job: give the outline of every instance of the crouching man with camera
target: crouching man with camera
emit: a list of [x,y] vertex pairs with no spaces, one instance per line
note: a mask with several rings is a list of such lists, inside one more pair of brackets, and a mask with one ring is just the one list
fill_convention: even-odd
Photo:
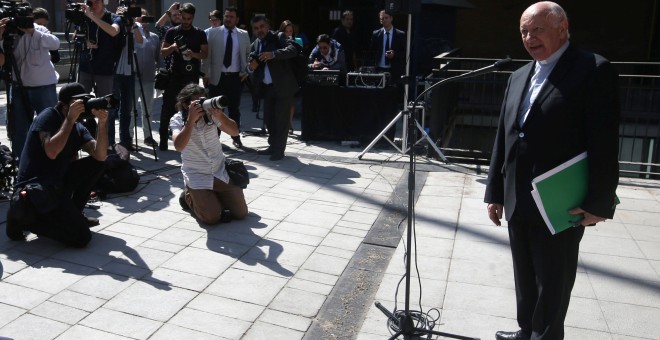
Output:
[[222,96],[204,100],[205,89],[197,84],[188,84],[180,91],[177,97],[177,106],[180,111],[171,118],[170,125],[174,146],[177,151],[181,152],[182,164],[181,170],[184,178],[185,188],[179,200],[184,210],[191,210],[198,219],[205,224],[215,224],[219,222],[228,222],[234,219],[244,219],[248,213],[248,209],[242,189],[231,181],[225,167],[225,158],[218,135],[218,130],[233,136],[238,136],[239,132],[236,122],[226,116],[220,108],[226,106]]
[[[98,224],[98,220],[84,215],[82,211],[94,186],[103,172],[108,145],[106,125],[108,114],[106,107],[98,108],[108,99],[100,99],[93,103],[81,83],[69,83],[60,89],[57,106],[45,110],[38,114],[30,128],[22,154],[15,186],[7,216],[7,236],[13,240],[25,240],[24,231],[29,231],[38,235],[52,238],[73,247],[83,247],[92,239],[89,227]],[[97,117],[100,132],[95,140],[79,120],[85,116]],[[79,149],[86,151],[91,157],[77,159]]]

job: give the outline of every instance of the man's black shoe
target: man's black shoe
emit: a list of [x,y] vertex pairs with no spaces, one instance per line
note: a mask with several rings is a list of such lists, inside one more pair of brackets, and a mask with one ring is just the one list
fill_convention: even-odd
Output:
[[133,145],[135,144],[129,143],[118,143],[121,145],[125,148],[130,152],[140,151],[140,147]]
[[265,149],[259,150],[258,149],[257,154],[262,155],[273,155],[273,152],[271,148],[267,148]]
[[87,216],[84,213],[82,214],[85,220],[85,222],[88,228],[89,227],[98,226],[100,223],[98,219],[98,218]]
[[500,331],[496,332],[495,336],[497,340],[529,340],[530,336],[525,334],[522,330],[519,330],[514,332]]
[[22,229],[13,219],[9,218],[8,218],[6,222],[6,234],[8,238],[14,241],[24,241],[25,239],[25,235]]
[[158,147],[159,144],[151,137],[148,137],[144,139],[144,144],[151,147]]
[[162,140],[159,145],[159,150],[164,151],[168,151],[168,145],[167,141],[163,142]]
[[185,199],[185,190],[180,194],[179,198],[179,202],[181,206],[184,211],[189,211],[190,209],[190,208]]
[[239,148],[243,147],[243,144],[240,138],[240,136],[232,136],[233,144],[235,147]]
[[272,161],[278,161],[284,158],[284,154],[272,154],[269,159]]

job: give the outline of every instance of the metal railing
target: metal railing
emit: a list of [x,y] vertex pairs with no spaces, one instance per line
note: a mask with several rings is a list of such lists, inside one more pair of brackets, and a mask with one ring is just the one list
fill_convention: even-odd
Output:
[[[478,164],[488,164],[495,134],[502,101],[508,78],[513,71],[502,71],[462,80],[436,91],[427,100],[431,105],[431,128],[433,137],[438,139],[443,152],[448,158]],[[619,157],[621,176],[660,179],[660,75],[660,63],[644,62],[613,62],[620,75],[620,94],[621,112]],[[475,69],[490,65],[497,60],[491,59],[445,57],[440,59],[441,67],[426,79],[427,84]],[[513,60],[514,65],[509,69],[514,70],[529,62],[529,60]]]

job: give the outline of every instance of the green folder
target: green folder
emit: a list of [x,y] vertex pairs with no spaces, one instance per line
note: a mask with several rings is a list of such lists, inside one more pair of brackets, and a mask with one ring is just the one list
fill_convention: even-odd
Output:
[[588,174],[587,153],[585,152],[533,179],[532,184],[533,186],[532,195],[546,224],[553,235],[576,225],[583,217],[583,215],[572,215],[567,212],[574,208],[580,207],[586,197],[588,188]]

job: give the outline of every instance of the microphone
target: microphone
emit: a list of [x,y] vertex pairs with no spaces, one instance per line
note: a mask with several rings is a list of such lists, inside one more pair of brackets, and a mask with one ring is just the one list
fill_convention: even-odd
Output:
[[503,69],[507,66],[512,62],[511,58],[507,57],[507,58],[496,61],[495,63],[489,66],[479,69],[471,71],[457,77],[463,78],[477,76],[495,71],[499,71]]

